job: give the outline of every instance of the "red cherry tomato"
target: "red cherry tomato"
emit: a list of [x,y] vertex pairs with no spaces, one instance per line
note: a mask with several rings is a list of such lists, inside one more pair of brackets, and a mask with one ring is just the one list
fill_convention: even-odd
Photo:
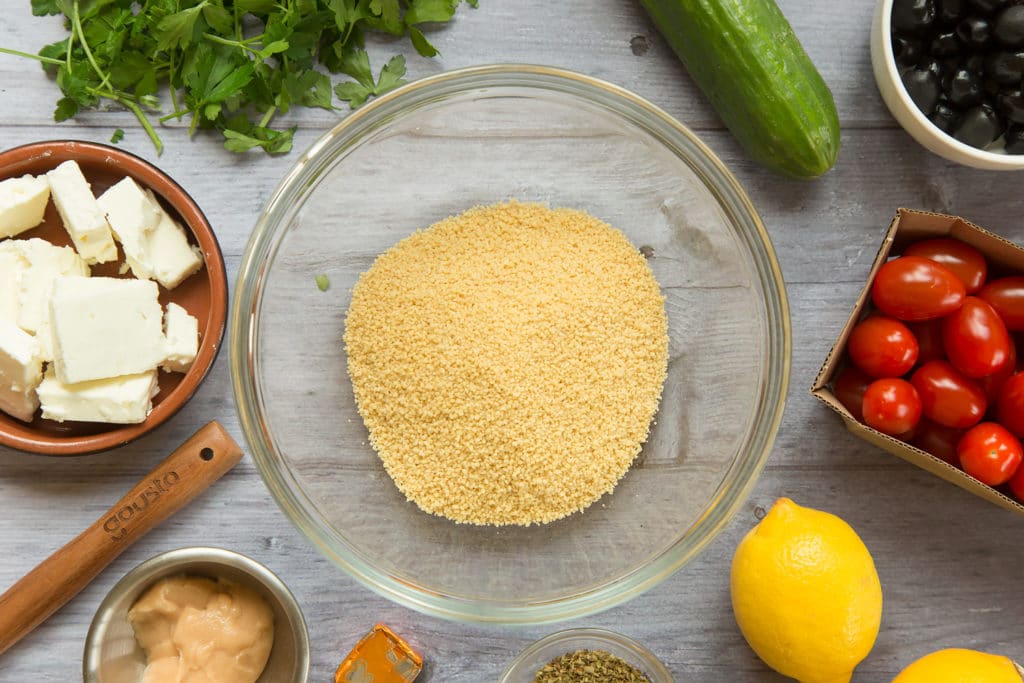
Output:
[[1024,466],[1019,466],[1014,476],[1009,480],[1009,487],[1012,494],[1019,502],[1024,503]]
[[977,382],[965,376],[946,361],[929,361],[916,370],[910,380],[920,396],[924,415],[934,422],[947,427],[962,429],[974,426],[981,420],[987,409],[987,400],[984,392]]
[[906,321],[920,321],[948,315],[960,307],[966,294],[963,283],[947,268],[931,260],[916,256],[904,256],[887,262],[879,269],[872,286],[872,299],[876,307],[887,315]]
[[945,360],[945,353],[942,343],[942,326],[941,319],[935,319],[927,321],[907,323],[907,326],[918,342],[918,363],[923,363],[932,360]]
[[881,432],[894,436],[903,435],[913,429],[920,419],[922,411],[921,401],[915,388],[907,381],[895,377],[875,380],[865,391],[862,402],[862,410],[865,423]]
[[1019,438],[1024,436],[1024,373],[1017,373],[1010,377],[1003,386],[998,398],[997,409],[998,422]]
[[989,303],[997,312],[1004,322],[1007,328],[1014,331],[1024,330],[1024,276],[1010,276],[991,281],[978,293],[978,297]]
[[904,250],[904,256],[910,255],[926,258],[945,266],[957,276],[964,285],[967,294],[973,294],[983,287],[987,274],[987,264],[983,255],[975,248],[954,238],[936,238],[913,243]]
[[959,459],[956,448],[965,431],[944,426],[936,423],[926,418],[922,418],[917,425],[915,437],[912,441],[913,445],[930,454],[954,466],[959,467]]
[[1005,326],[993,308],[987,302],[975,297],[966,297],[962,306],[943,320],[943,343],[948,358],[954,367],[970,377],[977,378],[990,375],[1002,369],[1010,362],[1012,341]]
[[868,385],[872,383],[873,379],[855,366],[849,364],[837,377],[833,386],[833,392],[838,400],[847,408],[857,421],[863,422],[862,402],[864,393]]
[[911,331],[901,322],[895,319],[881,316],[872,316],[860,322],[852,331],[848,341],[847,348],[853,363],[867,374],[877,378],[902,376],[915,365],[918,355],[918,344]]
[[996,486],[1007,482],[1014,474],[1024,457],[1024,447],[1009,431],[997,423],[983,422],[968,430],[958,444],[957,450],[963,470],[988,486]]
[[1003,368],[992,374],[981,378],[977,380],[987,397],[990,408],[994,408],[998,404],[999,397],[1006,382],[1017,370],[1017,356],[1016,349],[1017,341],[1011,337],[1010,355],[1010,359]]

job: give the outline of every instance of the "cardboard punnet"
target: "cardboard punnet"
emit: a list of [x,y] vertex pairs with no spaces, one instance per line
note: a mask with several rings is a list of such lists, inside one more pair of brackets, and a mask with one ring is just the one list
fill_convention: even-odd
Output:
[[861,320],[866,309],[870,308],[870,292],[876,273],[891,255],[898,256],[909,243],[936,237],[953,237],[975,247],[988,259],[991,273],[1024,273],[1024,249],[959,217],[905,209],[901,208],[890,225],[868,276],[867,281],[840,336],[829,353],[811,389],[810,393],[841,415],[849,431],[869,442],[968,491],[1008,510],[1024,516],[1024,506],[936,457],[858,422],[836,397],[831,388],[832,379],[845,363],[847,341],[854,326]]

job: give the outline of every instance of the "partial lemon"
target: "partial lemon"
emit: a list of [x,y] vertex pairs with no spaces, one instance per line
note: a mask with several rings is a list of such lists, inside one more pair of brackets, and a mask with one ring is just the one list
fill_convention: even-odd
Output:
[[897,675],[892,683],[1022,683],[1022,678],[1018,668],[1010,658],[967,649],[943,649],[924,656],[914,662]]
[[881,621],[882,591],[871,554],[854,530],[836,515],[800,506],[787,498],[779,498],[765,517],[743,538],[734,555],[731,573],[731,594],[735,618],[746,640],[762,660],[776,671],[804,683],[849,683],[854,668],[867,656],[876,639]]

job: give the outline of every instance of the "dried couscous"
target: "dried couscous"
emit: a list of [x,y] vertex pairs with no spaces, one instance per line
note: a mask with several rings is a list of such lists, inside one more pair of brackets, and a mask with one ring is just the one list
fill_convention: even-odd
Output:
[[620,231],[581,211],[511,202],[472,209],[409,236],[381,255],[355,285],[343,335],[355,396],[372,444],[398,488],[423,510],[463,523],[497,525],[547,523],[582,509],[613,489],[640,450],[658,405],[667,368],[668,340],[664,299],[645,258]]

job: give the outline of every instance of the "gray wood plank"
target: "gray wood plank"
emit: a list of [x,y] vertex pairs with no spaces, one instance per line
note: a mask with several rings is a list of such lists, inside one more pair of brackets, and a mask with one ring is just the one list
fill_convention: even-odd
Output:
[[[274,505],[249,457],[201,498],[124,554],[84,592],[0,659],[0,682],[77,680],[85,631],[103,594],[132,566],[161,551],[193,544],[221,545],[248,554],[279,573],[298,597],[308,619],[313,649],[312,681],[326,681],[344,654],[375,621],[384,621],[408,638],[430,661],[422,680],[434,683],[493,682],[513,656],[531,641],[564,626],[601,626],[628,633],[653,649],[681,681],[783,681],[758,661],[735,628],[728,599],[728,568],[735,545],[780,494],[840,514],[858,530],[875,556],[886,597],[882,633],[853,681],[888,681],[907,662],[935,648],[957,645],[1001,652],[1024,661],[1024,616],[1005,588],[1019,583],[1024,521],[858,440],[806,392],[861,287],[882,235],[897,205],[956,212],[1015,241],[1024,242],[1018,175],[974,171],[947,163],[925,152],[891,122],[874,89],[867,52],[868,1],[831,4],[800,0],[779,0],[835,93],[844,125],[844,148],[837,168],[820,181],[801,183],[778,178],[751,164],[721,126],[635,3],[609,1],[485,3],[433,37],[445,56],[435,61],[410,59],[411,76],[495,60],[547,63],[573,68],[633,89],[695,127],[744,184],[772,236],[789,289],[794,351],[788,405],[773,453],[752,495],[732,523],[697,559],[654,589],[612,610],[573,622],[525,628],[476,627],[431,618],[393,604],[362,587],[319,555]],[[216,417],[241,441],[224,349],[209,379],[180,414],[150,436],[113,453],[65,460],[37,458],[0,448],[0,587],[5,587],[78,532],[199,425]],[[116,126],[128,129],[122,146],[158,164],[179,181],[207,212],[221,241],[232,282],[259,208],[297,156],[227,155],[211,135],[187,141],[182,130],[165,130],[166,153],[158,159],[142,133],[124,112],[96,112],[57,127],[49,121],[57,89],[35,68],[0,54],[0,148],[59,136],[105,141]],[[30,50],[63,34],[58,21],[30,17],[26,3],[19,3],[0,23],[0,45]],[[303,114],[295,148],[301,151],[344,114]],[[379,40],[371,47],[376,61],[392,53],[399,45]],[[647,36],[650,49],[633,55],[630,39]]]

